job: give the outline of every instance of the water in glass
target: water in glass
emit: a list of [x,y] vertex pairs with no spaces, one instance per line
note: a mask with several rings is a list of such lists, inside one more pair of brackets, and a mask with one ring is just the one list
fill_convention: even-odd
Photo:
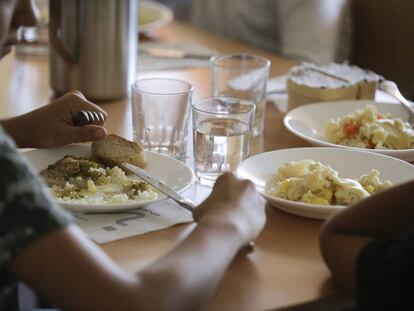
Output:
[[194,139],[195,165],[197,177],[201,183],[209,184],[213,184],[217,177],[224,172],[229,171],[235,171],[240,163],[242,161],[248,157],[249,153],[250,136],[249,125],[237,119],[223,117],[225,118],[217,118],[207,119],[200,122],[194,132]]

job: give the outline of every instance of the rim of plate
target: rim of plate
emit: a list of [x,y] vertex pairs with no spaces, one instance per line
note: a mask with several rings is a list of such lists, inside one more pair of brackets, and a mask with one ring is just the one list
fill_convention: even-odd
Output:
[[340,148],[330,147],[297,147],[295,148],[288,148],[273,150],[261,153],[250,157],[244,160],[239,167],[244,163],[256,158],[273,153],[287,151],[287,152],[291,152],[303,150],[316,150],[314,151],[323,150],[331,150],[334,152],[345,152],[370,154],[370,157],[373,153],[375,158],[377,155],[378,157],[382,157],[386,158],[391,159],[395,161],[403,163],[408,166],[414,167],[414,165],[406,161],[383,154],[374,153],[369,150],[370,149],[356,148],[346,148],[346,150],[341,150]]

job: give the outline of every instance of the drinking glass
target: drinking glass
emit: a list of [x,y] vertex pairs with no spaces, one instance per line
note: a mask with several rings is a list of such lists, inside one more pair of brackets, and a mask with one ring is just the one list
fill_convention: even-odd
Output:
[[16,53],[19,55],[44,56],[48,54],[49,48],[49,15],[48,0],[35,0],[35,3],[39,11],[39,18],[36,26],[30,27],[20,27],[18,31],[19,42],[16,45]]
[[266,86],[269,74],[270,61],[263,57],[255,55],[245,54],[230,54],[228,55],[221,55],[213,56],[210,60],[211,75],[213,96],[227,96],[241,99],[252,102],[256,107],[256,112],[253,129],[253,136],[259,136],[263,131],[264,123],[266,92]]
[[251,102],[229,97],[211,97],[198,100],[192,106],[193,134],[193,140],[195,173],[198,181],[202,184],[207,185],[213,185],[218,176],[227,171],[235,171],[240,163],[249,156],[251,135],[255,111],[255,105]]
[[164,78],[151,78],[138,80],[132,85],[132,107],[133,129],[134,139],[141,144],[145,150],[152,151],[173,157],[180,160],[184,160],[186,155],[187,138],[188,134],[189,114],[192,99],[193,87],[190,83],[180,80]]

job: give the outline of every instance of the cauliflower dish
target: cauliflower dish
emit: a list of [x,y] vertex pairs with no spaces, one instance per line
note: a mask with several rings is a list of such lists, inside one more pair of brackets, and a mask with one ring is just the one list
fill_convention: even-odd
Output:
[[328,165],[324,165],[319,162],[311,160],[303,160],[296,162],[286,162],[279,167],[276,174],[269,179],[266,184],[266,194],[272,196],[294,201],[320,205],[350,205],[375,193],[391,186],[391,182],[387,181],[383,182],[378,178],[380,174],[377,170],[373,169],[368,173],[356,179],[345,178],[339,177],[337,172]]
[[67,156],[50,165],[40,173],[50,188],[53,195],[59,202],[65,202],[91,204],[113,204],[126,203],[140,201],[153,200],[158,198],[158,193],[147,183],[134,176],[127,176],[123,170],[116,166],[112,167],[107,167],[92,159],[88,159],[74,156]]
[[360,148],[377,149],[389,149],[393,150],[402,149],[409,149],[414,147],[414,132],[410,125],[399,118],[395,118],[389,115],[379,113],[374,105],[368,105],[363,109],[357,109],[354,113],[335,119],[330,119],[325,126],[325,138],[331,143]]

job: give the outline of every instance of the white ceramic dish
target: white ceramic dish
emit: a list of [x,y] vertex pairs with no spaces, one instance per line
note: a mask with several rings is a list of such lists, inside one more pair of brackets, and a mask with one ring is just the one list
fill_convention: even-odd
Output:
[[354,112],[357,109],[363,108],[368,104],[374,104],[380,113],[388,113],[395,117],[398,117],[406,121],[408,120],[408,115],[404,109],[398,104],[384,103],[367,100],[353,100],[351,101],[344,101],[326,102],[304,105],[289,111],[284,118],[284,125],[290,132],[316,146],[329,147],[336,147],[348,149],[356,149],[369,151],[390,156],[408,161],[414,161],[414,149],[392,150],[365,149],[339,145],[327,142],[324,137],[324,128],[329,119],[334,118],[341,117]]
[[173,14],[172,10],[168,7],[160,3],[153,1],[140,1],[138,8],[138,29],[139,33],[143,33],[151,31],[165,26],[170,23],[173,19]]
[[[146,170],[163,181],[176,191],[181,192],[190,187],[194,182],[195,178],[192,170],[183,163],[177,160],[152,152],[146,152],[148,163]],[[24,154],[32,164],[37,171],[45,169],[48,165],[53,163],[67,155],[73,155],[86,157],[90,156],[90,145],[71,145],[59,148],[47,149],[38,149],[25,152]],[[167,198],[161,194],[157,200],[134,202],[130,203],[97,205],[90,204],[72,203],[66,202],[60,204],[69,210],[76,212],[100,213],[107,212],[118,212],[137,208]]]
[[394,158],[375,153],[364,151],[348,149],[332,148],[313,147],[311,148],[297,148],[277,150],[257,155],[247,159],[242,162],[238,170],[238,176],[249,179],[254,182],[259,192],[273,205],[286,212],[305,217],[317,219],[325,219],[347,207],[341,206],[334,206],[316,205],[286,200],[265,194],[265,187],[266,183],[272,175],[276,174],[278,167],[285,162],[290,161],[296,161],[310,159],[320,162],[325,165],[329,164],[334,170],[338,171],[340,177],[351,178],[358,178],[360,175],[368,173],[371,169],[377,169],[380,173],[380,179],[384,181],[389,180],[395,185],[414,179],[414,166],[404,161]]

